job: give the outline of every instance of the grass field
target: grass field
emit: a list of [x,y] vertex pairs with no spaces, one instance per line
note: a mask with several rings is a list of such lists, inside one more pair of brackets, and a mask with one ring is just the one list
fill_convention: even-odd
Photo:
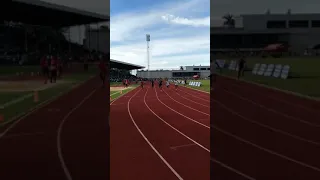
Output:
[[[210,80],[192,80],[192,81],[197,82],[201,82],[201,86],[200,87],[190,86],[188,85],[186,86],[191,88],[200,90],[210,93]],[[187,83],[191,81],[191,80],[190,79]]]
[[[275,64],[290,65],[291,69],[290,70],[290,74],[291,78],[285,80],[276,78],[256,75],[252,75],[250,71],[245,72],[245,76],[243,79],[266,85],[277,88],[287,90],[298,93],[314,97],[320,97],[320,68],[319,70],[320,64],[320,58],[305,57],[307,58],[247,58],[247,65],[249,69],[253,68],[254,64],[259,63],[271,64]],[[234,71],[230,71],[224,68],[222,74],[229,76],[236,77],[238,72]],[[230,61],[230,57],[229,59],[224,58],[228,61]]]
[[30,73],[33,72],[39,72],[41,71],[39,67],[40,66],[0,66],[0,76],[8,75],[12,75],[16,74],[16,72]]
[[[68,83],[62,83],[47,89],[39,91],[38,93],[39,97],[39,101],[34,103],[33,98],[33,92],[28,91],[20,92],[0,92],[0,114],[4,117],[4,121],[0,122],[0,125],[3,125],[11,121],[15,117],[22,114],[27,111],[48,100],[51,98],[56,97],[57,95],[65,93],[72,89],[74,86],[86,80],[96,73],[92,72],[89,72],[85,73],[76,73],[67,75],[62,79]],[[5,107],[3,107],[3,105],[9,102],[17,99],[24,96],[28,95],[29,94],[32,96],[29,96],[18,102],[17,102]]]
[[112,99],[113,100],[121,96],[134,89],[139,86],[136,85],[131,85],[129,88],[122,90],[122,94],[121,91],[117,91],[113,90],[110,91],[110,96]]

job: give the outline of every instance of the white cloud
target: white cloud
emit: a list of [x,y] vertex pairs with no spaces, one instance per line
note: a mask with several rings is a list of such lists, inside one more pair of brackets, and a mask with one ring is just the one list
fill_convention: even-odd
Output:
[[[152,8],[148,11],[130,12],[119,13],[111,17],[110,28],[111,47],[110,52],[111,59],[147,66],[147,48],[145,34],[151,34],[150,51],[150,69],[164,69],[179,68],[179,66],[198,64],[209,65],[210,61],[210,18],[208,17],[209,11],[209,0],[187,0],[163,5]],[[193,7],[196,11],[190,11]],[[183,17],[193,17],[191,18],[181,18]]]
[[202,18],[189,18],[179,17],[169,14],[162,16],[162,19],[170,23],[177,24],[193,26],[197,27],[198,26],[210,26],[210,16]]

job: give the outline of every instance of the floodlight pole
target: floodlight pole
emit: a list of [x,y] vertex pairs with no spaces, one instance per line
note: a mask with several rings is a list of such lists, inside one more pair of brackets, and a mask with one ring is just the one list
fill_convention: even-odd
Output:
[[150,34],[146,34],[147,49],[147,64],[148,70],[147,68],[148,74],[148,78],[150,78],[150,59],[149,46],[150,38]]

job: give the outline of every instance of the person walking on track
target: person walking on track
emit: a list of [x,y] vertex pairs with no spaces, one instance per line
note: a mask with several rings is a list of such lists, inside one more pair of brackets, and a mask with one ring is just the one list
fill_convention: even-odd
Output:
[[127,89],[129,82],[129,80],[127,79],[125,79],[125,86]]
[[103,59],[101,57],[99,65],[100,74],[100,78],[102,82],[102,87],[105,87],[105,83],[106,75],[107,70],[106,65]]
[[57,67],[58,69],[57,65],[57,61],[56,57],[52,56],[51,55],[50,70],[51,74],[50,81],[52,83],[56,83],[57,75]]
[[175,90],[179,89],[178,88],[178,81],[175,81]]
[[238,63],[238,68],[239,66],[238,73],[238,78],[239,80],[240,76],[244,76],[244,70],[246,61],[245,60],[243,55],[242,59],[241,57]]
[[159,79],[159,88],[162,92],[162,79]]
[[43,56],[41,59],[40,63],[42,71],[42,74],[45,80],[44,79],[44,84],[47,84],[48,79],[50,78],[49,73],[49,56]]

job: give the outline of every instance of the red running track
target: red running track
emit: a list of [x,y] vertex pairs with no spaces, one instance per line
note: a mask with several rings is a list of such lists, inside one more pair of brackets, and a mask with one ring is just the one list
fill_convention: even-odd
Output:
[[174,180],[178,179],[193,180],[210,180],[210,109],[209,94],[202,95],[206,99],[203,101],[197,101],[184,93],[190,90],[186,89],[182,89],[177,91],[172,87],[168,89],[165,86],[162,91],[156,86],[152,88],[147,84],[144,89],[137,88],[118,99],[111,104],[110,143],[110,156],[111,180],[145,179],[162,180]]
[[212,178],[219,180],[246,180],[271,180],[275,179],[302,180],[316,180],[320,179],[320,158],[318,155],[320,151],[320,102],[308,100],[278,91],[262,87],[252,84],[223,77],[218,77],[212,94],[211,105],[212,109],[211,136],[212,147],[211,148],[211,157],[228,166],[229,170],[221,168],[217,163],[212,163]]
[[43,107],[5,127],[1,127],[0,142],[0,179],[7,180],[29,179],[32,180],[69,180],[108,179],[110,175],[109,170],[109,130],[108,126],[109,98],[109,88],[102,88],[98,78],[92,79]]

